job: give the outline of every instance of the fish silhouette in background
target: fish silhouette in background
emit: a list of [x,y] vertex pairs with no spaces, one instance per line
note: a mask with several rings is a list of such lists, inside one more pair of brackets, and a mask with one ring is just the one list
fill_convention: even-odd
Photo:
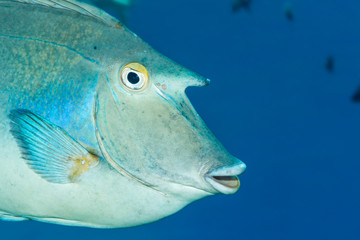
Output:
[[351,99],[353,101],[351,102],[358,103],[360,102],[360,86],[359,86],[353,95]]
[[294,19],[293,8],[291,4],[290,3],[286,3],[284,7],[284,10],[285,16],[288,21],[293,21]]
[[116,19],[98,8],[72,0],[0,0],[0,7],[0,107],[0,219],[14,221],[31,220],[75,226],[103,228],[129,227],[156,221],[178,211],[193,201],[215,194],[233,194],[240,188],[240,182],[237,176],[245,171],[246,165],[228,152],[210,130],[192,106],[185,93],[186,87],[210,85],[209,79],[176,63],[156,51]]
[[325,63],[325,68],[329,73],[333,73],[335,69],[333,68],[335,68],[334,64],[335,66],[335,60],[333,56],[328,56]]
[[244,10],[250,11],[251,0],[235,0],[237,1],[233,2],[232,7],[232,12],[235,12],[233,13],[240,11],[242,9],[246,9]]

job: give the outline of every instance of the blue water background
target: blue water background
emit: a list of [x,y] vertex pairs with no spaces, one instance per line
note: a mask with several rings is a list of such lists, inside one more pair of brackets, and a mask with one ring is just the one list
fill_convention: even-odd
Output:
[[[151,1],[139,0],[137,4],[129,13],[128,27],[162,53],[184,65],[210,78],[212,82],[209,87],[188,89],[187,93],[196,109],[228,150],[247,164],[248,170],[240,177],[242,186],[239,192],[231,196],[220,195],[209,197],[193,203],[174,215],[152,224],[126,229],[104,230],[69,227],[33,222],[8,223],[0,222],[1,239],[117,239],[121,240],[130,239],[230,239],[257,240],[270,239],[283,240],[324,239],[360,239],[360,182],[359,178],[360,162],[360,104],[351,103],[351,98],[360,83],[360,2],[353,0],[287,1],[293,5],[294,21],[290,22],[284,16],[284,1],[252,0],[251,11],[231,12],[231,0],[155,0]],[[334,72],[330,73],[324,68],[327,56],[334,56]]]

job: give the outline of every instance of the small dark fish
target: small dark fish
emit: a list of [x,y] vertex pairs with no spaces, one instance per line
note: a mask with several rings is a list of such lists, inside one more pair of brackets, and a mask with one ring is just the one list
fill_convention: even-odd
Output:
[[352,97],[352,102],[358,103],[359,101],[360,103],[360,85],[355,92]]
[[326,70],[330,73],[334,72],[334,57],[332,56],[328,56],[327,60],[326,61],[325,66]]
[[285,5],[284,11],[285,13],[285,17],[288,19],[286,20],[293,21],[294,19],[294,17],[292,5],[288,3],[288,4]]
[[232,7],[232,12],[234,12],[234,13],[242,9],[244,9],[248,11],[250,11],[250,8],[251,0],[235,0],[235,2],[233,2]]

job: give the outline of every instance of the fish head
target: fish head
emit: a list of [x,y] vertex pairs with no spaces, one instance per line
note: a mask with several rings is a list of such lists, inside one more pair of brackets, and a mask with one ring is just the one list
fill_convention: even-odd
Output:
[[246,168],[245,164],[235,157],[230,155],[206,125],[191,104],[185,93],[186,88],[192,86],[207,86],[210,80],[176,63],[157,52],[145,43],[143,49],[138,46],[131,50],[123,51],[118,61],[108,66],[100,73],[95,105],[94,115],[97,137],[101,151],[108,162],[122,174],[140,183],[165,193],[182,195],[194,198],[218,193],[231,194],[236,192],[240,185],[237,175],[241,174]]

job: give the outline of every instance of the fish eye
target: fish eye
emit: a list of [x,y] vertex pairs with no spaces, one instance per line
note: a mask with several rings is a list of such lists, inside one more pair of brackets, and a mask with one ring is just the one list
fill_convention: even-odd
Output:
[[130,90],[141,90],[145,88],[148,82],[148,73],[145,67],[142,65],[138,63],[129,63],[124,66],[121,71],[121,81],[125,86],[127,88]]

